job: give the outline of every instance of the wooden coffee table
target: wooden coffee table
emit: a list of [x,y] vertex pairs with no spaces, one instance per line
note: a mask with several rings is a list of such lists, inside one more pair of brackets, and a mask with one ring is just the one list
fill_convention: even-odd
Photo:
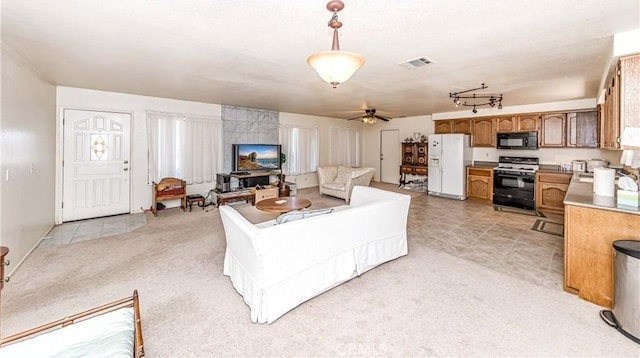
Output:
[[245,201],[248,203],[254,204],[255,194],[248,190],[243,191],[222,193],[217,193],[216,198],[217,208],[230,202],[241,201]]
[[266,199],[262,200],[255,204],[256,208],[263,211],[267,212],[284,213],[286,212],[308,208],[311,204],[310,200],[302,198],[295,196],[290,197],[281,197]]

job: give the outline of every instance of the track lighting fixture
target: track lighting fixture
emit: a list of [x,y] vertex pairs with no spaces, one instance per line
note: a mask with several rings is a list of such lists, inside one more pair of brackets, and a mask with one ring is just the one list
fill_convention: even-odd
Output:
[[[495,107],[497,103],[497,109],[502,109],[502,102],[503,96],[502,94],[496,95],[485,94],[485,95],[472,93],[474,94],[461,95],[463,94],[476,91],[481,90],[488,88],[483,82],[480,87],[468,90],[457,92],[449,93],[449,97],[453,98],[453,102],[456,107],[466,106],[464,107],[473,107],[472,112],[477,114],[477,107],[487,105],[491,107]],[[464,99],[475,100],[469,102],[465,101],[463,102],[459,99]],[[474,101],[478,100],[481,102],[476,102]],[[482,102],[483,100],[487,100],[486,102]]]

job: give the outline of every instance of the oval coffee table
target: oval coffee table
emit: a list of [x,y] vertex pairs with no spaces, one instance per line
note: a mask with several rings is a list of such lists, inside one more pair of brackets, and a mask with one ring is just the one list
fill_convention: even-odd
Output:
[[310,200],[302,198],[295,196],[290,197],[283,197],[271,198],[263,200],[255,204],[256,208],[263,211],[267,212],[284,213],[292,211],[301,209],[308,208],[311,204]]

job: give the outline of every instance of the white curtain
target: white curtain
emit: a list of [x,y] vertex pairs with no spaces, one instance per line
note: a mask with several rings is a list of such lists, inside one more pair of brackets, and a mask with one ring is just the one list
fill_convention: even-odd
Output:
[[297,175],[309,173],[317,171],[319,159],[319,132],[317,127],[299,127],[282,125],[279,129],[280,143],[282,146],[282,151],[286,156],[286,163],[283,164],[282,170],[285,175]]
[[212,182],[216,180],[216,174],[223,171],[223,134],[222,123],[220,119],[181,114],[147,111],[147,120],[149,164],[149,176],[151,181],[157,182],[165,177],[174,177],[183,179],[189,184],[197,183]]
[[330,129],[330,164],[337,165],[342,165],[354,167],[360,166],[361,150],[361,133],[360,129],[354,128],[332,127]]

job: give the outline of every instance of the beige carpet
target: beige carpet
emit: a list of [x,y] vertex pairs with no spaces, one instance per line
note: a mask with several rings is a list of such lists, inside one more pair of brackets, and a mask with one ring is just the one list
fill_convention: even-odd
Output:
[[[597,314],[601,308],[569,294],[525,282],[471,262],[454,257],[425,246],[415,237],[409,236],[409,255],[378,267],[303,304],[269,325],[251,324],[248,308],[222,272],[225,242],[218,210],[186,212],[170,208],[159,213],[158,218],[149,217],[149,224],[134,232],[101,239],[36,250],[15,273],[2,292],[2,332],[4,336],[129,295],[135,288],[139,289],[145,346],[149,357],[224,356],[497,356],[639,356],[640,348],[602,322]],[[342,203],[327,197],[317,198],[317,190],[303,189],[298,195],[309,197],[317,208]],[[255,222],[274,217],[245,204],[236,204],[236,208]],[[430,199],[425,194],[399,189],[390,185],[379,186],[412,194],[412,204]],[[413,211],[409,216],[419,221],[420,213]]]

